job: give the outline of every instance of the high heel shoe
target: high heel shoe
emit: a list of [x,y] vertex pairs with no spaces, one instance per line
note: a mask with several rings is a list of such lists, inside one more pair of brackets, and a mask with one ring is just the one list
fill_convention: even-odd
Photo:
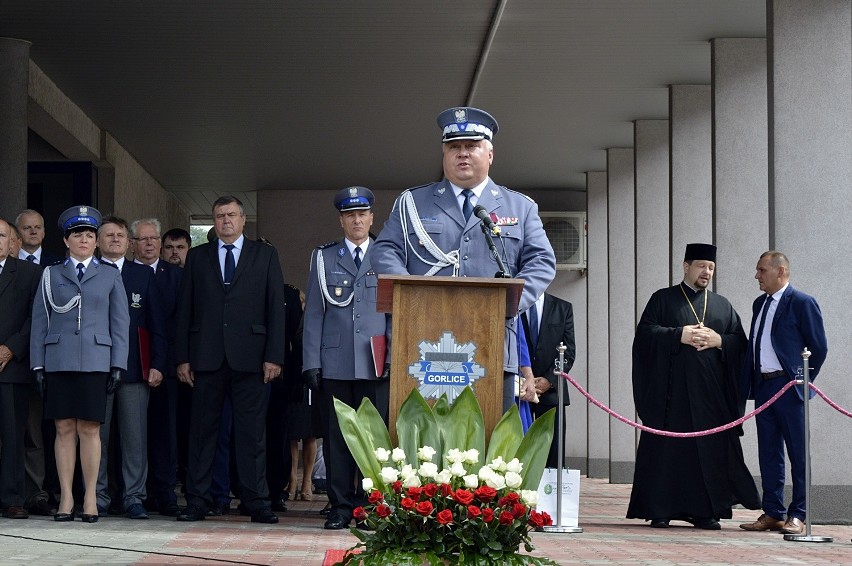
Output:
[[85,523],[93,523],[98,522],[99,516],[96,512],[96,514],[90,514],[82,513],[80,516],[81,521]]
[[57,512],[53,515],[54,521],[59,522],[70,522],[74,520],[75,516],[73,509],[70,513]]
[[312,501],[312,495],[310,492],[306,492],[302,491],[304,492],[299,492],[299,499],[302,501]]

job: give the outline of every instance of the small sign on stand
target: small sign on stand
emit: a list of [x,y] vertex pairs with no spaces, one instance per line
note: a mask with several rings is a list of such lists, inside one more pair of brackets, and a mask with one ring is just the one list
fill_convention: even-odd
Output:
[[554,520],[554,527],[568,527],[573,529],[554,531],[549,527],[543,528],[547,532],[582,532],[582,529],[578,528],[579,512],[580,471],[575,469],[563,469],[561,486],[562,490],[561,507],[561,517],[557,514],[557,492],[557,468],[545,468],[538,490],[538,499],[537,510],[547,512]]

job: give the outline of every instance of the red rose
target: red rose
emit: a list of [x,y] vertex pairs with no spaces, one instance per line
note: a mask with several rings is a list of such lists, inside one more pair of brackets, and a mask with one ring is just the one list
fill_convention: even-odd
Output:
[[407,497],[402,499],[400,503],[401,507],[407,511],[411,511],[415,509],[416,503],[413,499]]
[[443,496],[445,497],[449,497],[452,493],[453,492],[452,487],[448,484],[441,484],[441,491]]
[[452,496],[453,500],[460,504],[465,505],[470,505],[473,500],[473,494],[469,490],[461,489],[457,489]]
[[496,490],[486,485],[483,485],[476,490],[474,494],[477,499],[482,502],[485,503],[492,501],[496,496],[497,494]]
[[544,524],[545,526],[549,526],[553,524],[553,521],[550,515],[546,512],[541,512],[542,518],[543,516]]
[[512,508],[512,514],[515,519],[519,519],[525,515],[527,511],[527,507],[520,503],[515,503]]
[[380,518],[385,518],[389,516],[392,512],[390,507],[385,504],[377,506],[375,511],[377,516]]
[[445,525],[453,523],[453,518],[452,511],[448,509],[445,509],[438,513],[436,517],[439,524]]
[[499,521],[501,525],[511,525],[514,520],[513,514],[507,511],[502,511],[499,517]]
[[490,508],[483,508],[482,513],[483,521],[487,523],[493,521],[494,517],[494,510]]
[[520,496],[515,492],[511,492],[498,500],[498,505],[502,507],[510,507],[516,503],[520,500]]
[[422,489],[422,493],[428,498],[433,498],[436,494],[439,488],[435,483],[430,483],[425,485]]
[[353,511],[353,517],[358,521],[363,521],[367,518],[367,514],[363,507],[358,506],[360,507],[356,507]]
[[418,513],[423,516],[429,516],[433,510],[433,504],[429,501],[422,501],[417,504],[415,508]]
[[400,481],[396,481],[392,483],[392,487],[393,491],[397,494],[400,494],[402,491],[402,482]]
[[542,528],[545,523],[543,515],[534,510],[530,514],[528,521],[529,524],[536,528]]
[[478,507],[470,504],[467,508],[467,515],[468,519],[475,519],[483,515],[482,510]]
[[377,490],[373,490],[368,497],[368,502],[371,504],[375,504],[380,502],[384,499],[381,491]]
[[422,492],[422,488],[420,487],[409,487],[407,493],[408,497],[409,497],[415,500],[419,500]]

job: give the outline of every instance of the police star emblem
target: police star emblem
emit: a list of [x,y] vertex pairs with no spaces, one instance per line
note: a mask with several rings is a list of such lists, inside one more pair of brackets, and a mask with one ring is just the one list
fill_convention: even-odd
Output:
[[421,358],[408,367],[409,374],[419,380],[419,391],[425,399],[438,399],[444,394],[451,405],[465,387],[485,376],[485,368],[475,362],[476,345],[472,342],[458,345],[453,334],[446,330],[437,342],[422,341],[419,345]]

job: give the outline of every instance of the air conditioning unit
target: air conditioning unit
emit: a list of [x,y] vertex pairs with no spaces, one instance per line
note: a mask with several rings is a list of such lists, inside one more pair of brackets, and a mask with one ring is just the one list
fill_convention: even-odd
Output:
[[556,269],[563,270],[585,270],[587,266],[586,261],[587,229],[585,212],[540,212],[545,231],[554,251],[556,258]]

